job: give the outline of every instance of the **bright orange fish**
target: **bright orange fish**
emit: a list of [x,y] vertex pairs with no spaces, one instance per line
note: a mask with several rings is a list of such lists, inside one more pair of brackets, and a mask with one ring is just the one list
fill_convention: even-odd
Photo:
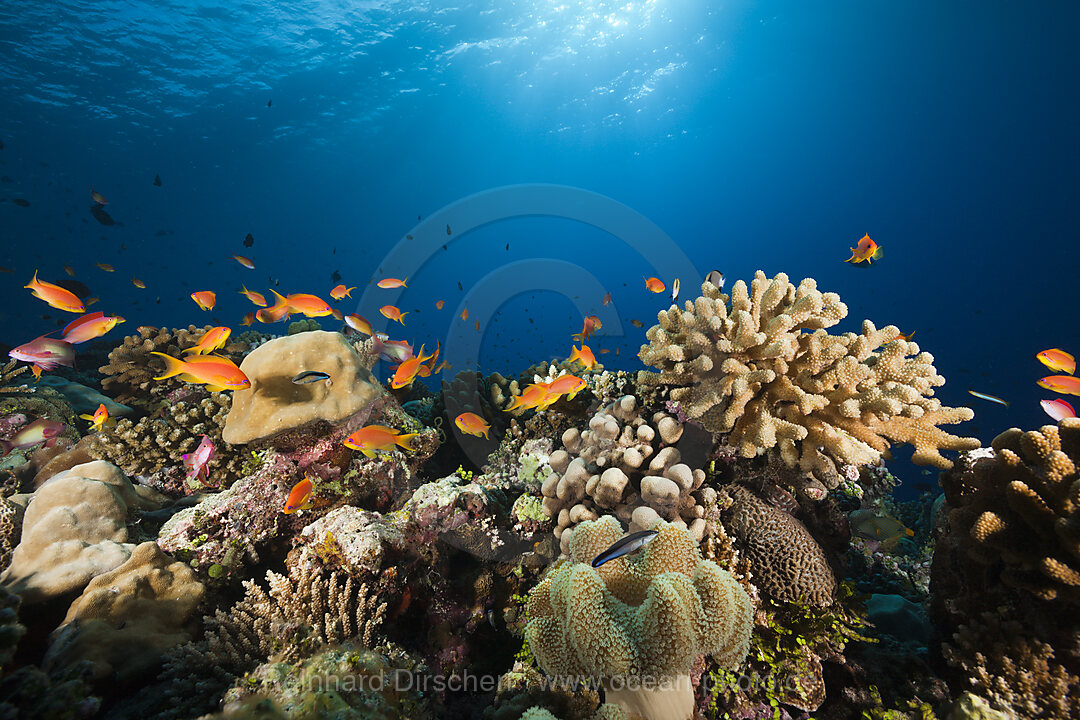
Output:
[[255,320],[255,315],[253,312],[249,312],[245,314],[241,321],[241,325],[245,326],[249,326],[253,324]]
[[294,485],[290,492],[283,508],[282,512],[286,514],[290,514],[303,509],[309,509],[312,505],[312,496],[313,486],[307,474],[306,473],[304,479]]
[[272,294],[275,296],[275,304],[270,307],[264,307],[255,313],[256,319],[260,322],[269,324],[277,322],[289,316],[290,310],[288,299],[271,289]]
[[547,397],[543,404],[539,405],[540,409],[545,409],[565,394],[568,400],[572,400],[580,390],[586,387],[586,383],[582,378],[568,374],[561,376],[550,382],[545,384],[547,392]]
[[435,304],[436,308],[440,310],[443,309],[445,301],[443,300],[437,300]]
[[475,330],[478,331],[480,330],[478,317],[475,321]]
[[464,433],[476,436],[482,436],[489,440],[488,433],[490,426],[483,418],[476,414],[471,412],[466,412],[457,416],[455,420],[455,425]]
[[468,318],[468,311],[467,307],[465,308],[464,308],[460,316],[463,321],[466,321]]
[[1070,354],[1060,349],[1055,348],[1039,352],[1036,356],[1037,359],[1050,369],[1057,372],[1064,372],[1070,375],[1074,374],[1076,366],[1075,358]]
[[596,331],[602,328],[602,323],[598,317],[594,315],[584,317],[582,332],[572,335],[573,339],[580,341],[587,339],[593,335]]
[[356,314],[351,314],[344,317],[344,323],[355,331],[371,336],[373,333],[372,328],[369,322],[363,317]]
[[124,318],[118,316],[106,317],[101,311],[81,316],[74,320],[65,327],[62,332],[62,338],[68,342],[76,344],[88,341],[104,335],[119,323],[125,322]]
[[260,307],[267,307],[267,302],[265,298],[262,294],[248,290],[245,285],[242,285],[242,290],[238,293],[243,295],[254,304]]
[[909,342],[916,332],[915,329],[909,333],[905,334],[901,332],[896,339],[902,339]]
[[216,294],[212,291],[195,291],[190,296],[202,310],[207,311],[213,309],[216,303]]
[[83,414],[78,417],[82,418],[91,422],[91,430],[101,431],[104,426],[109,422],[109,415],[105,404],[99,404],[99,406],[93,415],[87,414]]
[[134,286],[140,289],[145,289],[146,287],[145,283],[136,277],[132,277],[131,281]]
[[589,347],[583,343],[580,349],[572,345],[572,355],[568,358],[568,362],[578,362],[585,366],[586,369],[592,369],[597,363],[595,356]]
[[72,277],[76,276],[75,275],[75,272],[73,268],[69,265],[64,265],[64,269],[66,273],[67,274]]
[[433,357],[432,355],[423,356],[424,348],[422,344],[419,354],[403,362],[398,366],[390,383],[393,389],[399,389],[411,384],[420,369],[424,363]]
[[362,451],[369,458],[375,457],[375,451],[391,451],[395,445],[400,447],[404,450],[413,451],[409,441],[419,433],[400,434],[394,429],[378,425],[370,425],[357,430],[345,439],[344,444],[351,449]]
[[311,294],[298,293],[288,295],[286,299],[287,304],[291,313],[301,313],[309,318],[327,316],[332,314],[332,310],[328,303],[316,296]]
[[234,254],[230,256],[244,267],[248,269],[254,269],[255,266],[252,260],[246,257]]
[[344,284],[339,284],[330,291],[331,298],[335,300],[340,300],[346,297],[351,297],[351,290],[356,289],[356,287],[347,288]]
[[72,292],[62,287],[43,281],[38,281],[36,269],[32,281],[23,287],[31,289],[33,295],[37,298],[44,301],[52,307],[69,312],[78,313],[85,313],[85,307],[82,301]]
[[385,305],[380,308],[380,313],[386,318],[397,321],[403,325],[404,325],[402,318],[409,313],[407,312],[403,313],[396,307],[392,305]]
[[1056,375],[1042,378],[1036,383],[1041,387],[1063,394],[1080,395],[1080,378],[1070,375]]
[[193,353],[196,355],[202,355],[207,354],[224,347],[232,331],[227,327],[213,327],[202,335],[195,346],[186,349],[181,352],[186,353]]
[[100,269],[107,272],[114,272],[114,268],[110,264],[104,263],[96,263],[96,266]]
[[199,355],[183,360],[158,352],[150,353],[165,359],[166,367],[164,375],[153,378],[159,380],[177,376],[183,381],[196,384],[205,384],[208,390],[215,392],[226,390],[242,390],[250,387],[250,382],[244,373],[228,359],[214,355]]
[[406,282],[407,278],[403,280],[395,278],[384,278],[377,283],[378,288],[389,289],[403,287],[407,287]]
[[656,277],[646,278],[645,283],[646,287],[650,292],[657,293],[661,293],[665,291],[666,287],[664,283]]
[[881,256],[881,248],[866,234],[858,242],[857,247],[853,248],[849,248],[852,253],[851,257],[844,261],[849,263],[858,264],[864,262],[870,265],[872,260],[878,260]]
[[542,406],[546,400],[548,392],[547,387],[543,384],[530,384],[524,389],[520,395],[514,396],[512,401],[505,411],[509,412],[520,409],[523,410],[533,409]]

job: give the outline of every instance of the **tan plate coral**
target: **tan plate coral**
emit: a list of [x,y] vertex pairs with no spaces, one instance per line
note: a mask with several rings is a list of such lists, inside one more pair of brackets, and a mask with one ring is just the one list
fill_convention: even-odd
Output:
[[826,330],[847,316],[847,308],[836,293],[820,293],[813,278],[803,279],[796,288],[782,272],[770,280],[759,270],[749,287],[741,279],[733,285],[730,298],[706,281],[701,296],[681,309],[675,306],[658,314],[658,323],[646,332],[650,342],[638,352],[643,362],[660,370],[659,374],[641,372],[639,383],[670,386],[670,396],[690,418],[698,419],[710,430],[729,434],[726,441],[747,458],[777,446],[786,464],[811,474],[830,489],[838,484],[837,466],[878,463],[894,441],[914,444],[913,462],[948,469],[952,464],[939,450],[966,450],[979,447],[978,439],[953,436],[938,427],[972,419],[971,409],[943,407],[933,390],[945,382],[933,367],[933,357],[902,337],[895,325],[879,329],[867,319],[860,333],[829,334]]
[[660,521],[654,528],[659,533],[638,555],[618,558],[594,570],[590,561],[625,534],[618,520],[609,515],[577,525],[571,541],[571,560],[557,565],[534,589],[529,598],[526,638],[542,669],[558,680],[582,681],[593,677],[604,682],[607,701],[651,720],[686,720],[693,714],[694,700],[689,675],[696,655],[709,653],[722,668],[735,670],[744,660],[749,648],[753,611],[749,597],[733,577],[711,561],[702,560],[697,542],[688,531]]

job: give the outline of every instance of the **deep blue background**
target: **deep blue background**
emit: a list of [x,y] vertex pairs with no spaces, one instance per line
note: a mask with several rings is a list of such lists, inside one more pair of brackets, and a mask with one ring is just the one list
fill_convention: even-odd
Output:
[[[14,346],[54,327],[56,314],[22,289],[36,267],[46,280],[61,280],[66,262],[102,301],[96,308],[128,318],[110,340],[140,324],[176,326],[217,320],[233,327],[250,307],[235,291],[241,283],[266,294],[271,276],[283,292],[329,293],[331,271],[361,288],[378,274],[380,258],[423,216],[472,193],[516,182],[564,183],[607,195],[649,217],[680,245],[703,273],[717,267],[732,281],[762,270],[816,278],[821,289],[838,292],[851,310],[841,329],[856,330],[864,317],[911,332],[949,382],[938,393],[948,405],[973,405],[978,417],[959,432],[988,440],[1007,426],[1041,426],[1038,351],[1051,346],[1080,352],[1076,320],[1078,114],[1080,6],[1072,2],[1007,3],[955,2],[710,3],[658,1],[654,3],[558,3],[361,4],[251,2],[222,10],[209,3],[7,2],[0,9],[0,175],[0,264],[16,271],[0,277],[0,340]],[[412,312],[394,336],[419,342],[482,341],[481,368],[515,373],[534,360],[566,355],[582,320],[570,299],[546,292],[510,298],[488,327],[449,330],[460,292],[504,262],[545,256],[580,263],[611,290],[627,334],[593,343],[622,352],[600,357],[609,366],[639,369],[635,353],[645,334],[626,322],[639,317],[648,326],[665,302],[642,288],[649,262],[599,230],[556,219],[520,219],[488,226],[452,242],[411,279],[401,307]],[[842,262],[865,232],[885,250],[879,265],[862,270]],[[106,196],[117,226],[103,227],[89,214],[91,184]],[[202,314],[186,296],[197,288],[218,290],[219,308]],[[1011,400],[1010,409],[973,399],[968,388]],[[233,252],[252,256],[258,269],[246,271],[227,257]],[[114,275],[94,268],[95,261],[114,264]],[[129,283],[134,274],[149,286],[141,292]],[[248,231],[257,239],[250,251],[241,246]],[[682,278],[685,298],[697,279]],[[361,313],[377,319],[377,303]]]

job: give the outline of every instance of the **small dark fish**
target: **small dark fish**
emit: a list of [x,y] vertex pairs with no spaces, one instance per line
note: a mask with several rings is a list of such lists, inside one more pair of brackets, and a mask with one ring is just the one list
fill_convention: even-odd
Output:
[[272,105],[272,99],[269,99],[267,103],[267,106],[269,109]]
[[70,278],[63,278],[56,281],[56,284],[71,292],[84,301],[91,293],[90,289],[80,281]]
[[509,243],[507,243],[505,247],[505,248],[508,252],[509,248]]
[[254,242],[254,238],[252,234],[248,233],[245,237],[243,244],[245,248],[249,248],[253,246]]
[[155,174],[155,177],[153,183],[154,186],[160,187],[162,186],[162,182],[159,174]]
[[607,549],[595,557],[592,562],[592,567],[597,568],[610,561],[636,551],[645,545],[659,534],[654,530],[646,530],[632,533],[618,540]]
[[446,227],[446,233],[447,235],[451,235],[451,229],[449,224],[447,224]]
[[631,319],[630,321],[633,326],[637,328],[642,328],[643,324],[640,320],[636,319]]
[[342,277],[339,271],[335,270],[331,276],[331,280],[333,284],[339,283]]
[[680,287],[680,280],[677,278],[675,278],[672,284],[672,292],[671,299],[673,303],[677,301],[679,293]]
[[457,284],[460,292],[461,291],[463,290],[462,285],[460,281],[457,282]]
[[406,237],[406,239],[410,240],[414,240],[413,235],[409,234],[407,234]]
[[486,612],[486,616],[489,623],[493,630],[498,631],[495,618],[495,613],[493,609],[489,608]]
[[296,384],[307,384],[330,379],[330,375],[324,372],[318,371],[310,371],[303,371],[292,378],[292,382]]
[[725,282],[723,273],[715,270],[709,272],[705,279],[708,282],[714,285],[717,289],[722,291],[724,287],[724,282]]
[[6,267],[0,267],[0,273],[14,274],[14,270],[11,269]]
[[101,224],[105,226],[111,226],[116,224],[114,219],[99,205],[93,205],[90,210],[95,219]]
[[22,207],[30,207],[30,202],[22,198],[16,198],[11,201],[16,205]]
[[447,249],[447,245],[445,244],[442,246],[444,251],[448,250]]

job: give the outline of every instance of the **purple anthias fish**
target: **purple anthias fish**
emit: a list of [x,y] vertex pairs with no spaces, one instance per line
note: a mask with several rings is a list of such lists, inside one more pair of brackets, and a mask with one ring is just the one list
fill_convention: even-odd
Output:
[[413,357],[413,348],[405,341],[389,341],[385,335],[380,333],[374,336],[373,351],[377,353],[381,359],[387,362],[400,364]]
[[74,351],[71,343],[61,339],[51,338],[44,335],[9,351],[9,356],[14,359],[34,364],[41,370],[52,370],[61,365],[74,367]]
[[5,455],[13,450],[29,447],[45,441],[47,448],[55,444],[57,438],[64,428],[64,424],[58,421],[39,418],[22,428],[9,440],[0,440],[0,451]]
[[209,472],[207,465],[214,455],[215,447],[212,441],[204,434],[200,443],[193,453],[183,454],[182,459],[189,479],[196,478],[201,481],[206,481]]

